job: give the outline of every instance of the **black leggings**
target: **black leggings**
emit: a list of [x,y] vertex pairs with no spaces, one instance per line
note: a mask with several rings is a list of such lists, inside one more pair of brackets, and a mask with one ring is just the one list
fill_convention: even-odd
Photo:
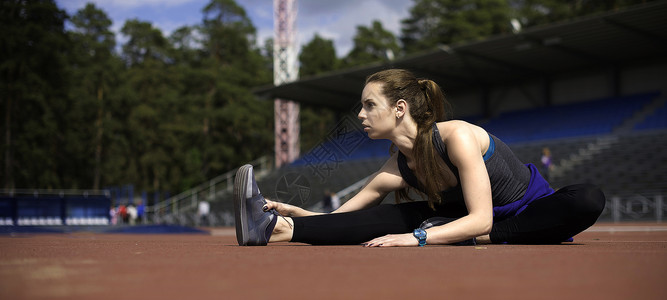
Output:
[[[565,241],[586,229],[595,223],[605,206],[605,197],[600,189],[592,185],[584,184],[565,187],[546,197],[533,201],[518,215],[494,223],[490,235],[492,243],[530,244],[553,244]],[[410,233],[426,219],[437,216],[459,218],[466,214],[460,210],[449,210],[436,207],[435,211],[424,201],[397,204],[387,204],[359,211],[294,218],[294,231],[292,241],[318,245],[353,245],[362,243],[387,234]]]

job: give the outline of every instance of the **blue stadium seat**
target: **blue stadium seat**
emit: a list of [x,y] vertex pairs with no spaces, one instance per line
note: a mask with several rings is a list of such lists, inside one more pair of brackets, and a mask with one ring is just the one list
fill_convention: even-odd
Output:
[[608,98],[586,102],[539,108],[504,113],[486,123],[483,127],[508,143],[532,141],[568,137],[608,134],[616,127],[650,102],[659,94],[655,92],[615,98]]
[[659,129],[667,129],[667,105],[663,105],[663,106],[657,109],[652,115],[648,116],[645,120],[638,124],[633,128],[636,130]]

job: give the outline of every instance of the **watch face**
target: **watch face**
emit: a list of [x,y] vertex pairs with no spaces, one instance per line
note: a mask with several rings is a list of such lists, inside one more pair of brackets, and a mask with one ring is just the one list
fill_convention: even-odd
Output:
[[424,229],[418,228],[413,231],[413,236],[418,239],[418,243],[419,247],[422,247],[426,245],[426,237],[427,235]]
[[425,238],[426,236],[426,232],[423,230],[415,230],[413,234],[415,237],[420,238]]

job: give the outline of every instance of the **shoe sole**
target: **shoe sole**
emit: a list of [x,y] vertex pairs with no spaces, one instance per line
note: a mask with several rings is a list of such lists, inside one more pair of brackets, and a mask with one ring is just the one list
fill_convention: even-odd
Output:
[[253,166],[249,165],[244,165],[237,171],[234,183],[234,197],[235,219],[236,235],[238,244],[245,247],[248,243],[248,230],[246,200],[248,182],[248,175]]

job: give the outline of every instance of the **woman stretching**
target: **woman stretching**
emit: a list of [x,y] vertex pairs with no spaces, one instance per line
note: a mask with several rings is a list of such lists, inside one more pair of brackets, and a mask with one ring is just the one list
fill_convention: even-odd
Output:
[[[431,80],[417,78],[407,70],[393,69],[375,73],[367,78],[361,97],[362,108],[357,116],[371,139],[390,139],[397,150],[388,160],[367,182],[361,191],[331,214],[315,213],[292,205],[267,200],[261,195],[254,178],[252,166],[246,165],[239,169],[235,180],[234,195],[237,240],[240,245],[265,245],[270,242],[298,242],[319,245],[349,245],[362,244],[367,247],[416,246],[443,244],[508,243],[521,244],[552,244],[566,241],[594,224],[604,208],[605,198],[600,189],[591,185],[572,185],[553,191],[534,165],[521,163],[506,144],[480,127],[462,121],[448,120],[448,104],[439,86]],[[388,193],[394,192],[398,200],[408,200],[409,189],[416,189],[428,200],[379,205]]]

